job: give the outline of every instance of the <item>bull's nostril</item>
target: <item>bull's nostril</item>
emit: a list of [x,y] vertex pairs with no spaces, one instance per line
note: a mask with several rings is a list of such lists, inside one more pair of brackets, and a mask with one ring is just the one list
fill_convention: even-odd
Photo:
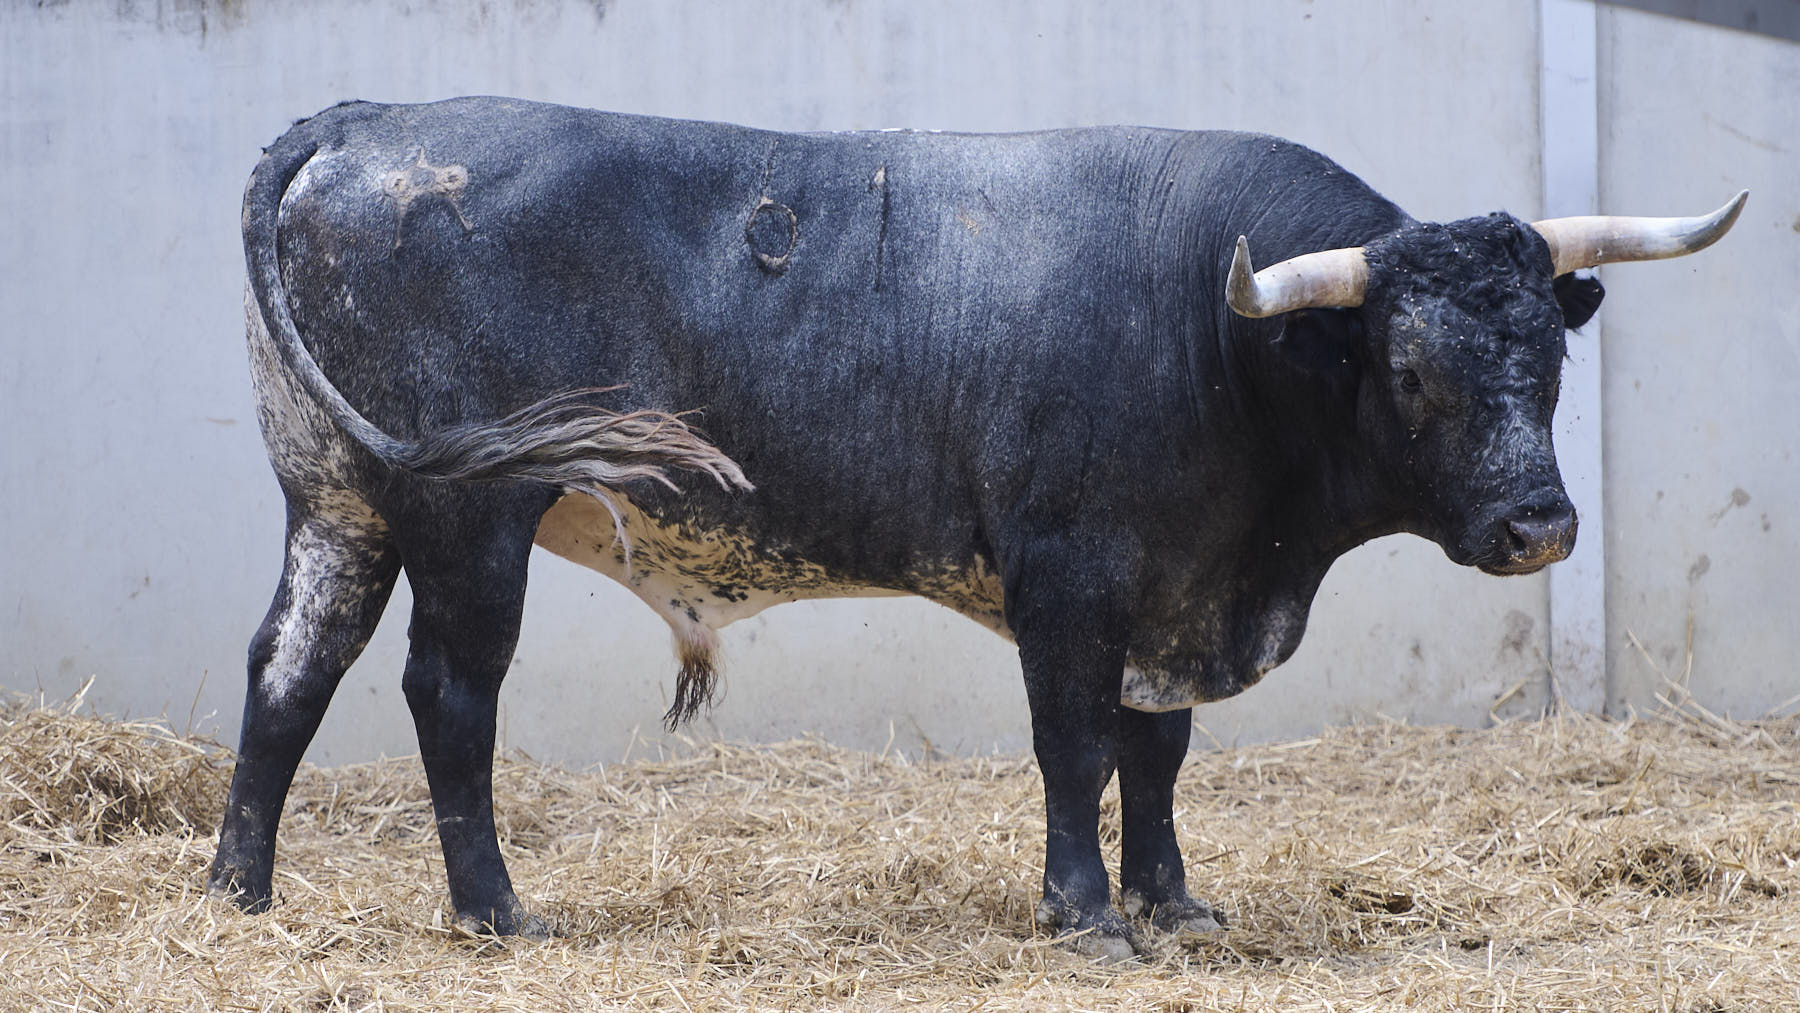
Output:
[[1519,522],[1511,521],[1507,523],[1508,546],[1510,554],[1516,557],[1528,554],[1531,546],[1526,533]]
[[1575,521],[1573,510],[1564,509],[1542,514],[1529,514],[1508,520],[1505,526],[1508,538],[1510,555],[1516,560],[1535,560],[1547,556],[1559,557],[1566,554],[1573,540]]

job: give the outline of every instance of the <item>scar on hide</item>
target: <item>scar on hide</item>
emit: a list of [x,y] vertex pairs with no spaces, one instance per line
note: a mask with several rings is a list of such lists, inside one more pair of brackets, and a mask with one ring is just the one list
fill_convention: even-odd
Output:
[[715,661],[717,646],[716,635],[707,627],[696,627],[677,635],[676,648],[680,666],[677,678],[675,698],[663,719],[664,728],[671,733],[690,721],[703,707],[709,707],[716,701],[718,676]]
[[770,198],[769,193],[775,158],[780,145],[779,137],[771,141],[765,161],[757,205],[752,210],[745,227],[745,240],[759,266],[771,274],[780,275],[785,271],[798,239],[798,219],[793,209]]
[[445,198],[466,233],[473,231],[474,227],[460,207],[460,197],[466,188],[469,178],[468,170],[460,164],[438,166],[430,165],[421,146],[412,165],[386,174],[382,179],[382,190],[395,205],[394,251],[398,251],[402,243],[402,230],[407,212],[416,199],[436,194]]
[[797,214],[789,207],[764,196],[753,210],[745,228],[745,239],[760,267],[773,274],[781,274],[787,266],[798,239]]
[[891,200],[887,184],[886,164],[878,167],[871,180],[868,189],[872,193],[880,193],[880,206],[877,245],[875,256],[873,289],[879,292],[882,288],[882,279],[886,241],[891,207]]

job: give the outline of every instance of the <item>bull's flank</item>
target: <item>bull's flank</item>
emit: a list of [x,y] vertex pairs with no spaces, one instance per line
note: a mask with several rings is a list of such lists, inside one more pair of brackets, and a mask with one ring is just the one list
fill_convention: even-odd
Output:
[[[303,768],[288,798],[274,908],[256,917],[206,898],[204,884],[230,754],[152,723],[99,721],[67,705],[0,710],[0,1009],[493,1010],[649,1009],[1318,1010],[1774,1010],[1800,1007],[1800,917],[1792,902],[1799,851],[1800,719],[1740,724],[1697,712],[1620,724],[1580,716],[1473,731],[1388,725],[1332,730],[1310,741],[1194,753],[1179,776],[1175,821],[1197,890],[1234,899],[1232,928],[1203,937],[1154,936],[1140,963],[1106,969],[1021,930],[1037,902],[1044,830],[1038,774],[1030,758],[870,755],[807,741],[758,748],[709,743],[575,773],[505,754],[494,771],[500,837],[521,894],[558,933],[544,943],[472,937],[453,928],[428,796],[416,757],[328,770]],[[1103,800],[1108,825],[1117,825],[1117,792]],[[1103,850],[1116,871],[1119,840],[1109,834]]]

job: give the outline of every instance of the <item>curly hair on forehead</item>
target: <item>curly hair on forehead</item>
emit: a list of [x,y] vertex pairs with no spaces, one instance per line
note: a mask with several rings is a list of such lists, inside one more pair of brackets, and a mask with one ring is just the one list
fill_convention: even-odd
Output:
[[1513,338],[1556,332],[1557,306],[1547,245],[1530,224],[1502,211],[1447,223],[1411,222],[1394,233],[1368,243],[1364,249],[1371,275],[1365,305],[1378,310],[1396,310],[1402,297],[1424,295],[1444,300],[1461,312],[1490,325],[1497,334]]

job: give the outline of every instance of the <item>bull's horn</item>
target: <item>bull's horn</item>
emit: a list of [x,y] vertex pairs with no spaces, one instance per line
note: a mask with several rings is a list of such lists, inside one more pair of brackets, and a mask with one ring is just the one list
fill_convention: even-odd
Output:
[[1228,278],[1226,298],[1232,310],[1245,317],[1262,318],[1305,308],[1355,307],[1363,304],[1368,276],[1368,267],[1361,247],[1335,249],[1301,255],[1253,272],[1246,237],[1239,236]]
[[1704,216],[1659,218],[1611,216],[1585,216],[1558,218],[1535,222],[1533,227],[1549,245],[1555,276],[1607,263],[1671,258],[1698,252],[1720,239],[1734,224],[1749,194],[1745,189],[1715,212]]

